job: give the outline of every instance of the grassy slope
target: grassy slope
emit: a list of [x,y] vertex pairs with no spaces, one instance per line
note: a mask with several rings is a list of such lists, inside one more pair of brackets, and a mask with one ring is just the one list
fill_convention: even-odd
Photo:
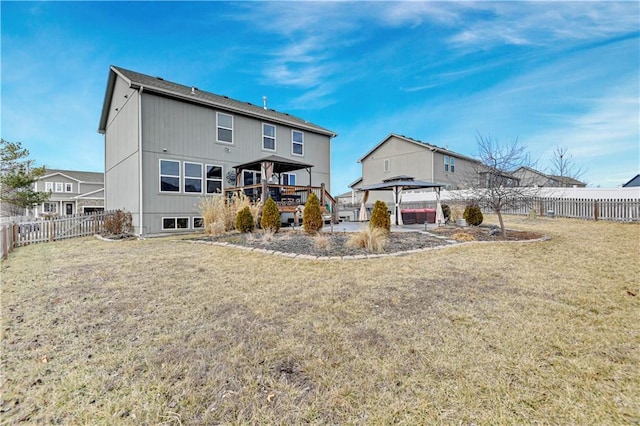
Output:
[[2,266],[2,422],[20,421],[105,424],[120,423],[340,423],[445,423],[508,424],[517,423],[606,424],[640,421],[639,333],[640,269],[637,265],[640,225],[508,217],[508,226],[546,233],[552,241],[526,244],[474,244],[401,257],[355,261],[303,261],[164,239],[110,243],[86,239],[18,248]]

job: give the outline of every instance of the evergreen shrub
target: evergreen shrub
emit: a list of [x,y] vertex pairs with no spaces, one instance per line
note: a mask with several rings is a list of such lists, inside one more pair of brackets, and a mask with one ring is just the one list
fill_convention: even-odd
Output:
[[271,232],[277,232],[280,228],[281,224],[281,220],[280,215],[277,204],[271,197],[268,197],[263,207],[261,220],[260,225],[262,229],[267,230]]
[[306,233],[311,234],[315,234],[321,230],[323,225],[322,214],[320,209],[320,205],[319,200],[315,193],[311,193],[308,198],[304,208],[303,215],[303,226]]
[[464,219],[466,220],[467,224],[474,226],[479,226],[483,221],[483,215],[480,208],[478,204],[474,203],[467,205],[463,214]]
[[243,233],[252,232],[254,228],[254,219],[251,213],[250,207],[247,206],[240,210],[237,215],[236,220],[236,228],[239,232]]
[[379,228],[384,230],[389,233],[391,224],[390,217],[386,203],[380,200],[379,200],[374,203],[374,205],[369,225],[370,229]]

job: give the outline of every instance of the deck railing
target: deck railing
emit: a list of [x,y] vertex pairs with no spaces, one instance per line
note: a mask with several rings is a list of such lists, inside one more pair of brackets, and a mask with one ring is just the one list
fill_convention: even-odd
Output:
[[[305,204],[310,194],[314,193],[319,200],[321,208],[326,209],[327,212],[333,215],[337,215],[336,200],[328,193],[323,184],[319,187],[271,184],[266,184],[267,193],[278,205],[283,210]],[[230,197],[234,194],[243,193],[253,202],[257,202],[263,200],[262,193],[264,187],[263,184],[256,184],[245,186],[225,189],[225,196]]]

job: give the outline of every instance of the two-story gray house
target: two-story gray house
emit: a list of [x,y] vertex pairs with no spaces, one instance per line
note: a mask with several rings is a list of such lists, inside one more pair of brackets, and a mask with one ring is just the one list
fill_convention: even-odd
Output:
[[334,132],[288,114],[216,94],[111,65],[98,131],[105,137],[105,205],[107,209],[122,209],[132,213],[135,232],[140,235],[152,234],[197,228],[203,225],[198,208],[201,197],[224,192],[228,187],[249,185],[269,177],[260,175],[259,171],[244,171],[236,178],[235,166],[270,156],[293,160],[313,166],[308,173],[289,172],[280,177],[281,182],[294,185],[323,184],[329,191],[330,179],[330,145]]
[[[445,189],[462,189],[477,173],[479,162],[474,159],[452,151],[405,136],[394,134],[390,134],[360,158],[358,162],[362,164],[362,176],[349,186],[354,190],[369,185],[375,184],[396,176],[404,175],[413,177],[418,180],[442,184]],[[391,195],[389,191],[377,193],[373,198],[390,201]]]
[[45,216],[66,216],[104,210],[104,173],[51,169],[46,169],[45,174],[34,183],[36,192],[51,192],[48,200],[27,213],[36,217]]

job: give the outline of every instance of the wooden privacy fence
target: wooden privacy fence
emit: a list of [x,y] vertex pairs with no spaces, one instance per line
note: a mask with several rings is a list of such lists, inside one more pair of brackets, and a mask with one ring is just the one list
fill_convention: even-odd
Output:
[[533,211],[540,215],[597,220],[622,221],[640,221],[640,199],[581,199],[565,198],[535,197],[531,199],[525,200],[501,211],[506,214],[527,215]]
[[60,218],[53,218],[19,222],[20,223],[6,223],[0,226],[1,251],[0,255],[4,260],[14,248],[30,244],[49,242],[70,238],[83,237],[101,233],[105,220],[111,212],[98,212],[84,215],[73,215]]

